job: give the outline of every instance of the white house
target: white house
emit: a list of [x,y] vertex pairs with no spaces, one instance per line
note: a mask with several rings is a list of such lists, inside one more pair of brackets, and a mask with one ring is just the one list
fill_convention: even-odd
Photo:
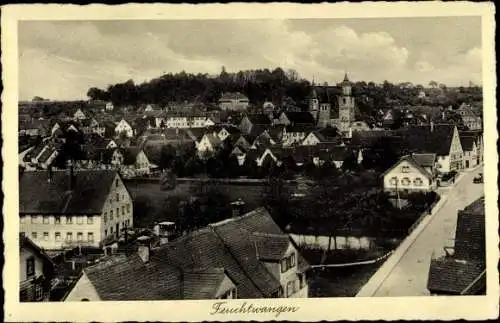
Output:
[[222,142],[219,138],[219,137],[214,135],[210,133],[203,135],[202,139],[200,140],[196,146],[199,155],[202,156],[205,154],[214,152],[218,149],[222,147]]
[[75,120],[83,120],[87,118],[86,116],[81,109],[79,109],[74,113],[73,118]]
[[122,229],[133,227],[133,219],[132,198],[117,172],[112,170],[83,170],[75,171],[71,169],[67,171],[25,172],[19,179],[19,200],[20,232],[31,239],[35,243],[42,248],[50,250],[72,249],[78,246],[88,246],[99,247],[101,241],[107,237],[113,236],[118,237]]
[[128,122],[123,119],[121,119],[121,121],[116,125],[115,130],[116,135],[118,135],[122,133],[125,133],[129,138],[133,137],[134,133],[134,131],[132,127]]
[[403,193],[422,192],[428,192],[436,189],[436,184],[434,171],[435,157],[430,154],[424,154],[420,155],[410,155],[402,157],[397,163],[382,174],[384,191],[394,193],[405,194]]
[[114,110],[114,106],[112,102],[107,102],[105,108],[106,111],[110,111]]

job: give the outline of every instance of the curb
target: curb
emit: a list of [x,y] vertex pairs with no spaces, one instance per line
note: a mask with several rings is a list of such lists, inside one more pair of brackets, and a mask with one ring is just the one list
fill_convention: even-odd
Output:
[[406,253],[433,218],[434,215],[438,212],[448,199],[448,195],[443,195],[440,200],[435,206],[430,214],[426,216],[414,230],[396,249],[392,254],[380,268],[360,290],[356,295],[356,297],[372,297],[378,290],[382,284],[387,278],[397,264]]

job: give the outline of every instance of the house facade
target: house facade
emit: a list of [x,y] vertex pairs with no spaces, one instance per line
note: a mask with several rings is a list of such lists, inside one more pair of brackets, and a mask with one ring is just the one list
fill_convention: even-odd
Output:
[[52,280],[55,266],[53,262],[49,256],[26,236],[21,234],[19,238],[19,246],[20,250],[19,259],[20,263],[19,270],[20,292],[20,302],[48,301],[50,293]]
[[239,92],[230,92],[226,93],[223,93],[220,99],[219,100],[219,107],[223,110],[244,110],[248,108],[249,103],[249,99],[243,94]]
[[206,154],[214,153],[215,152],[222,147],[222,143],[218,136],[209,133],[204,135],[203,136],[201,140],[200,140],[196,146],[199,155],[202,156]]
[[384,191],[396,194],[397,193],[402,194],[416,192],[429,192],[436,189],[436,185],[435,176],[431,173],[423,166],[419,164],[414,156],[404,156],[392,167],[387,170],[383,175],[382,173]]
[[125,133],[127,137],[131,138],[132,137],[134,136],[134,131],[132,127],[128,122],[123,119],[116,125],[115,130],[115,134],[118,135],[122,133]]
[[61,250],[73,248],[77,246],[99,247],[102,240],[109,236],[119,234],[120,230],[126,227],[133,227],[133,218],[132,199],[127,189],[116,171],[108,170],[81,170],[68,172],[64,171],[44,172],[28,172],[23,174],[20,179],[20,212],[20,232],[31,239],[36,245],[48,250]]
[[151,164],[149,160],[143,150],[137,147],[130,147],[128,148],[118,148],[114,150],[111,156],[110,164],[119,169],[122,175],[127,178],[138,176],[142,176],[150,174]]

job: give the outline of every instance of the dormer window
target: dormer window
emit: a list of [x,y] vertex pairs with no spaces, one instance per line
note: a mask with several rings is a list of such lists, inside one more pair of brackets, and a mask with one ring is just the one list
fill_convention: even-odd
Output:
[[402,166],[402,173],[408,173],[409,171],[409,166]]
[[288,271],[291,268],[295,267],[296,260],[295,257],[295,253],[292,253],[291,255],[281,260],[281,272],[284,273]]

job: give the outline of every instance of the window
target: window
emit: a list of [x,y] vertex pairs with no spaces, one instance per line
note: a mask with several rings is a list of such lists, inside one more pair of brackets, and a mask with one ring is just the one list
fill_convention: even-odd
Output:
[[287,271],[288,270],[287,265],[287,259],[282,259],[281,262],[281,272],[283,273]]
[[88,232],[87,237],[88,242],[93,242],[94,240],[94,236],[92,232]]
[[423,184],[423,180],[420,178],[416,178],[414,181],[414,185],[417,186],[422,186]]
[[402,173],[408,173],[409,171],[409,166],[402,166]]
[[60,224],[61,223],[61,219],[60,216],[55,216],[55,224]]
[[47,216],[43,216],[43,224],[49,224],[49,217]]
[[116,217],[118,218],[120,214],[119,212],[119,208],[116,208]]
[[77,241],[79,242],[83,241],[83,234],[82,232],[78,232],[77,235]]
[[406,178],[403,178],[401,182],[403,186],[408,186],[410,183],[411,182],[409,178],[405,177]]
[[113,210],[110,210],[110,221],[114,220],[113,219]]
[[290,260],[290,267],[294,267],[295,265],[295,253],[291,255]]
[[55,232],[55,239],[56,241],[60,241],[61,239],[61,233],[59,232]]
[[125,206],[122,206],[122,215],[125,215]]
[[44,232],[43,235],[44,241],[48,241],[49,239],[49,233],[48,232]]
[[113,234],[113,227],[110,227],[110,234]]
[[104,223],[107,223],[107,212],[104,212],[104,217],[103,215]]
[[116,201],[119,202],[119,194],[116,194]]
[[31,216],[31,222],[32,224],[36,224],[36,216]]
[[37,232],[32,232],[32,237],[35,241],[37,238]]
[[130,213],[130,204],[127,204],[127,213]]
[[390,181],[391,186],[392,185],[396,185],[398,181],[397,177],[392,177]]
[[26,274],[27,278],[29,278],[35,275],[35,259],[32,255],[31,257],[27,258],[26,263]]
[[21,215],[20,218],[20,222],[22,225],[25,221],[25,216]]
[[81,216],[77,216],[77,224],[83,224],[83,218],[85,217]]
[[104,232],[105,233],[105,237],[108,235],[107,230],[106,228]]
[[87,218],[87,224],[93,224],[93,218],[90,214]]
[[117,179],[115,182],[115,187],[118,187],[119,183]]
[[72,216],[66,216],[66,224],[72,224],[73,222]]
[[66,236],[66,240],[69,242],[73,241],[72,240],[72,232],[68,232]]

